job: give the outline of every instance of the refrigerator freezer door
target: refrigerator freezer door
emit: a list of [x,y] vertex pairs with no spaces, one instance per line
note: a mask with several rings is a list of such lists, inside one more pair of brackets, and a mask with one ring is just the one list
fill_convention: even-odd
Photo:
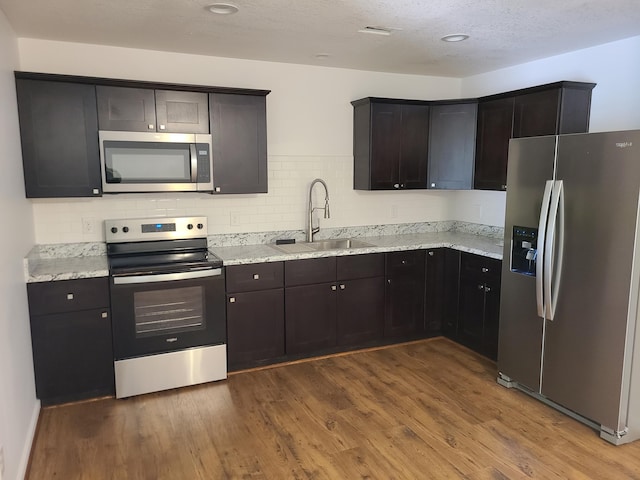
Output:
[[[536,289],[536,277],[512,272],[511,268],[512,234],[514,225],[525,227],[538,228],[546,181],[553,178],[556,136],[524,138],[510,141],[507,186],[507,199],[501,294],[498,360],[498,371],[502,374],[534,391],[539,393],[543,328],[543,320],[537,314]],[[538,238],[538,247],[543,239]]]
[[635,256],[637,233],[640,180],[640,132],[609,132],[600,134],[579,134],[559,137],[556,178],[563,181],[565,202],[565,234],[562,282],[554,322],[546,321],[541,394],[565,407],[614,431],[624,430],[626,419],[626,403],[628,396],[628,373],[632,351],[630,337],[635,327],[637,292],[638,260]]

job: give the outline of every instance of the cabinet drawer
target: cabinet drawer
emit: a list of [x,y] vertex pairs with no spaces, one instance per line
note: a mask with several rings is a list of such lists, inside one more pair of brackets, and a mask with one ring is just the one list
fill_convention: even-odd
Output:
[[238,265],[226,267],[226,287],[228,293],[245,292],[278,288],[283,286],[284,268],[282,262],[275,262],[271,263],[262,263],[242,265]]
[[411,250],[409,251],[403,251],[387,253],[386,256],[386,273],[388,277],[399,273],[419,271],[424,271],[425,267],[425,250]]
[[35,283],[27,283],[30,315],[38,315],[104,308],[109,308],[109,285],[107,277],[94,278]]
[[461,276],[479,278],[488,278],[495,279],[500,277],[501,273],[501,261],[496,259],[468,253],[462,252],[461,257],[460,271]]
[[336,257],[327,257],[322,258],[286,261],[284,266],[285,272],[285,286],[307,285],[319,283],[334,282],[336,279]]
[[346,280],[364,278],[368,278],[378,276],[384,276],[384,254],[365,254],[361,255],[354,255],[337,257],[337,280]]

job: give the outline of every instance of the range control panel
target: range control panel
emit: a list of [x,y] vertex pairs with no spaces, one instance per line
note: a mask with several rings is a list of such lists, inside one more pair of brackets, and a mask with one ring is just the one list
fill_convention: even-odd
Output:
[[106,242],[111,243],[132,242],[162,240],[198,238],[206,237],[208,233],[207,224],[207,217],[203,216],[197,216],[193,217],[166,217],[144,218],[113,220],[104,220]]

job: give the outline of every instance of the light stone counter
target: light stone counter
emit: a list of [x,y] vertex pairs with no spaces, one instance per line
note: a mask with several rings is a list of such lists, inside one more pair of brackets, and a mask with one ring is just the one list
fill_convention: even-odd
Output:
[[[329,238],[356,238],[372,245],[366,248],[338,249],[297,253],[285,253],[268,241],[277,238],[295,238],[299,241],[305,236],[303,231],[281,232],[262,234],[231,235],[209,238],[209,248],[229,266],[243,264],[313,258],[445,247],[502,260],[503,247],[500,228],[457,222],[433,222],[433,223],[386,226],[355,227],[330,230],[326,229],[318,239]],[[24,260],[26,282],[39,282],[109,276],[105,243],[96,242],[92,243],[36,245]],[[246,244],[254,240],[256,244]]]

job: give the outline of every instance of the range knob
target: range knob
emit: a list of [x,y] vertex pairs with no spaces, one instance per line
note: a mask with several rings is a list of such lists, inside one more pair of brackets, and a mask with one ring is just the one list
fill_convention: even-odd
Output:
[[129,231],[129,227],[125,226],[123,228],[123,232],[126,233]]
[[204,227],[202,223],[198,223],[197,226],[197,228],[201,230]]
[[113,226],[115,227],[111,227],[110,231],[114,234],[118,232],[118,231],[117,227]]
[[193,224],[190,224],[190,222],[187,226],[188,229],[191,230],[193,229]]

